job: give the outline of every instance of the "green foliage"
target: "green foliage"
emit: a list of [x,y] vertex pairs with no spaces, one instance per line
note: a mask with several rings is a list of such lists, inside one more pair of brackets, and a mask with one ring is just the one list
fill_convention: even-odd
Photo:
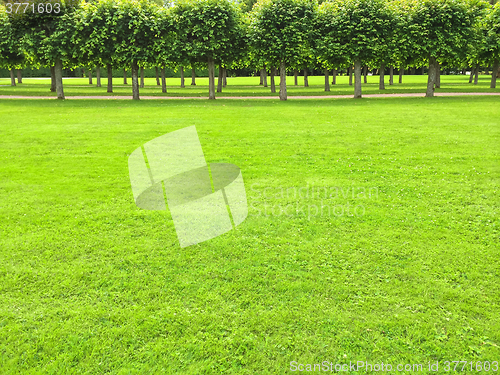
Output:
[[192,62],[205,62],[210,58],[221,63],[232,59],[239,53],[243,33],[240,16],[236,5],[227,0],[196,0],[177,2],[171,10],[173,24],[176,26],[175,30],[177,34],[175,48],[180,64],[188,65]]
[[500,60],[500,3],[496,3],[489,13],[487,15],[485,19],[484,26],[486,36],[485,37],[485,44],[484,48],[486,60],[489,62],[494,62],[492,61],[496,59]]
[[153,47],[155,55],[154,60],[157,66],[170,66],[177,65],[174,63],[180,60],[180,55],[175,47],[176,37],[175,29],[170,12],[165,8],[159,8],[156,21],[157,25],[158,34],[154,41],[154,47]]
[[[282,60],[289,68],[315,67],[319,65],[330,68],[348,66],[357,58],[367,65],[377,66],[382,63],[394,65],[423,64],[432,54],[442,63],[461,65],[466,61],[474,65],[479,62],[491,63],[498,54],[498,5],[493,7],[483,0],[396,0],[389,2],[381,0],[335,0],[322,3],[318,10],[316,0],[263,0],[255,4],[250,13],[244,14],[245,5],[226,0],[181,0],[171,8],[162,7],[149,0],[102,0],[78,3],[74,0],[46,0],[43,4],[61,4],[59,12],[4,13],[0,32],[4,35],[0,43],[2,64],[6,66],[21,66],[26,56],[32,65],[52,65],[56,59],[62,59],[66,67],[82,65],[101,65],[128,66],[134,61],[143,66],[161,65],[170,66],[204,63],[210,58],[226,67],[249,66],[278,66]],[[32,4],[42,4],[40,0]]]
[[118,6],[115,0],[101,0],[94,2],[84,3],[81,8],[76,11],[73,19],[75,31],[71,42],[76,46],[74,57],[83,63],[90,63],[103,65],[112,64],[114,59],[117,41],[116,18],[116,14],[118,11]]
[[301,0],[262,0],[255,5],[252,11],[249,30],[250,42],[257,56],[265,63],[278,66],[281,61],[285,62],[287,66],[291,66],[300,65],[302,59],[308,54],[309,40],[317,8],[315,1]]
[[411,1],[403,0],[396,0],[389,3],[388,5],[392,10],[395,22],[395,28],[393,36],[394,40],[394,54],[393,56],[394,64],[399,67],[405,67],[411,64],[419,63],[419,47],[416,42],[417,38],[418,29],[417,25],[412,22],[411,15]]
[[81,5],[75,0],[59,0],[37,1],[29,2],[34,5],[35,11],[39,4],[45,7],[47,3],[51,3],[53,11],[49,12],[28,11],[24,13],[13,13],[10,15],[22,34],[22,46],[29,56],[35,65],[43,65],[50,66],[57,59],[63,60],[68,67],[75,63],[73,58],[75,46],[70,42],[75,31],[72,13]]
[[425,58],[433,56],[442,62],[457,62],[464,61],[468,55],[470,41],[474,39],[475,12],[471,12],[466,2],[458,0],[420,0],[412,2],[411,11],[411,21],[416,27],[416,31],[413,35],[420,55]]
[[241,10],[244,12],[250,12],[255,4],[256,4],[257,0],[243,0],[240,4]]
[[22,47],[22,34],[17,20],[10,18],[4,6],[0,3],[0,66],[4,66],[10,68],[21,66],[26,58]]
[[11,60],[15,41],[13,35],[13,29],[4,7],[1,3],[0,6],[0,66],[8,66]]
[[367,63],[374,60],[380,60],[387,63],[393,56],[396,42],[394,35],[395,25],[395,19],[391,10],[383,0],[340,0],[324,3],[320,6],[318,30],[317,42],[318,50],[323,59],[335,63],[345,61],[349,63],[358,60]]
[[159,34],[158,25],[158,20],[159,14],[157,4],[144,0],[134,0],[130,1],[124,0],[118,0],[116,3],[116,9],[113,14],[112,24],[116,37],[116,44],[115,61],[122,66],[129,66],[135,63],[144,66],[154,61],[155,57],[154,43]]

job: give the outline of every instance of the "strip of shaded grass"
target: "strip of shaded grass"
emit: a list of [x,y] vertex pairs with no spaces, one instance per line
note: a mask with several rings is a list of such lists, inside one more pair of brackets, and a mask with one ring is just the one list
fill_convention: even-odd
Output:
[[[208,78],[197,78],[197,86],[192,86],[187,83],[185,88],[180,88],[180,78],[170,78],[167,82],[168,86],[166,95],[161,93],[161,89],[153,78],[146,79],[144,88],[139,90],[142,96],[151,96],[208,97]],[[353,95],[353,86],[348,86],[348,77],[342,76],[337,78],[338,85],[331,85],[331,92],[324,92],[324,77],[315,76],[309,78],[309,87],[303,87],[303,77],[300,78],[298,87],[293,85],[293,77],[287,77],[287,91],[290,96],[331,95]],[[386,81],[386,90],[379,90],[378,76],[368,76],[368,84],[363,84],[363,94],[406,93],[425,93],[427,81],[427,76],[405,76],[402,84],[395,83],[391,87]],[[258,85],[259,77],[229,77],[228,86],[216,95],[220,97],[231,96],[279,96],[270,92],[270,87],[266,88]],[[50,79],[32,79],[28,78],[23,80],[23,84],[13,87],[9,86],[10,80],[0,78],[0,95],[20,95],[56,97],[55,93],[50,92]],[[500,88],[490,89],[490,77],[485,75],[480,77],[478,85],[468,84],[468,76],[446,76],[441,77],[441,88],[435,92],[500,92]],[[106,92],[107,79],[102,79],[102,87],[96,87],[95,80],[93,85],[89,85],[87,79],[81,78],[71,78],[64,80],[65,95],[70,96],[92,96],[111,95]],[[123,85],[122,79],[114,78],[114,96],[131,96],[131,85]],[[278,79],[275,85],[279,85]]]

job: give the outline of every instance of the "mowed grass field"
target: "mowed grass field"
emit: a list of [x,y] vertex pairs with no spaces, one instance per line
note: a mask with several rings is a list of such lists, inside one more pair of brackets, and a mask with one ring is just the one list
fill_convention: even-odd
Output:
[[[185,88],[180,88],[180,78],[167,78],[167,94],[162,94],[161,87],[157,86],[155,78],[145,78],[145,88],[139,90],[141,95],[146,96],[208,97],[208,77],[196,77],[196,86],[191,86],[191,77],[186,77]],[[130,77],[127,85],[123,85],[123,78],[117,77],[113,79],[114,87],[114,94],[107,94],[107,78],[102,78],[100,88],[96,87],[96,80],[94,76],[93,85],[88,84],[88,78],[68,78],[63,80],[65,95],[70,96],[100,96],[104,95],[125,96],[132,96],[132,90]],[[348,76],[337,76],[337,84],[330,87],[330,92],[324,92],[324,76],[309,76],[309,87],[303,87],[303,77],[298,77],[298,85],[294,87],[294,80],[292,76],[287,77],[287,89],[289,96],[334,95],[353,95],[354,87],[349,85]],[[368,83],[362,85],[363,94],[405,93],[425,93],[427,82],[427,75],[408,75],[403,77],[403,84],[398,83],[398,75],[394,76],[394,85],[389,85],[389,76],[385,75],[386,90],[379,90],[379,76],[368,76]],[[259,77],[227,77],[227,84],[222,93],[217,93],[218,97],[231,96],[278,96],[279,90],[279,77],[276,77],[277,93],[270,93],[270,78],[268,77],[268,87],[259,86]],[[478,85],[468,84],[469,76],[463,75],[441,75],[441,87],[436,92],[500,92],[500,81],[495,89],[490,89],[491,75],[480,75]],[[56,97],[56,93],[50,92],[50,78],[37,79],[29,78],[23,79],[23,83],[15,87],[10,87],[10,78],[0,78],[0,95],[20,95]]]
[[[495,97],[460,97],[452,98],[384,98],[357,100],[231,100],[79,101],[1,100],[0,105],[0,370],[1,374],[279,374],[290,373],[290,362],[307,363],[363,361],[395,364],[440,362],[440,374],[445,361],[500,361],[500,206],[500,100]],[[128,157],[132,151],[155,137],[195,124],[207,162],[230,162],[242,168],[249,208],[248,218],[234,230],[205,242],[181,250],[169,212],[140,210],[134,203],[128,172]]]

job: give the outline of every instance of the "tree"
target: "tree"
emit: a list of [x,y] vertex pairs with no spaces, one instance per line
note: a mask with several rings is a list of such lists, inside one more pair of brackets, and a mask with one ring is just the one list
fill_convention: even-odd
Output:
[[176,27],[177,42],[175,47],[178,48],[181,60],[185,61],[187,65],[194,61],[207,63],[209,76],[209,99],[215,99],[215,61],[221,62],[231,55],[232,44],[240,32],[241,23],[239,13],[235,4],[227,0],[180,0],[171,10],[173,22]]
[[86,3],[74,13],[75,31],[72,41],[76,47],[74,58],[79,60],[84,64],[90,64],[98,66],[106,66],[108,79],[107,92],[113,93],[112,76],[112,70],[114,62],[117,35],[113,23],[118,8],[114,0],[100,0],[96,2]]
[[73,50],[74,46],[71,41],[75,26],[72,13],[78,8],[79,4],[73,0],[48,0],[41,2],[35,1],[31,3],[34,11],[21,12],[14,14],[14,16],[21,25],[25,33],[24,39],[26,43],[23,44],[35,64],[45,66],[53,67],[55,87],[58,99],[65,99],[62,78],[62,72],[63,66],[73,67],[75,63],[73,58],[74,52]]
[[175,49],[176,36],[175,31],[170,13],[166,8],[160,8],[158,14],[157,20],[158,32],[158,36],[155,40],[154,47],[156,66],[160,66],[161,74],[161,84],[163,93],[167,93],[166,84],[165,69],[168,65],[174,67],[176,61],[179,61],[179,55]]
[[280,100],[287,100],[286,71],[287,66],[299,66],[304,54],[304,49],[308,48],[308,40],[315,16],[317,7],[315,2],[306,0],[262,0],[253,6],[250,27],[250,42],[257,55],[261,56],[270,66],[279,66],[280,78]]
[[143,66],[150,62],[154,61],[154,51],[155,40],[158,36],[158,6],[154,3],[144,0],[118,0],[115,5],[117,8],[113,15],[112,21],[116,35],[116,44],[115,57],[118,64],[122,66],[131,66],[133,99],[139,101],[139,83],[138,78],[139,66]]
[[[337,7],[341,3],[322,3],[319,7],[317,16],[312,32],[312,48],[316,57],[317,57],[319,64],[326,70],[334,68],[334,81],[336,78],[336,69],[349,65],[344,55],[344,50],[345,46],[341,45],[340,39],[338,36],[338,20],[336,17],[337,11]],[[325,91],[329,91],[329,84],[327,75],[325,71]]]
[[396,0],[388,5],[393,9],[393,13],[395,18],[395,25],[396,29],[395,34],[395,38],[394,59],[399,69],[399,83],[402,83],[402,78],[404,73],[404,69],[410,65],[414,65],[419,53],[418,46],[415,42],[417,38],[416,34],[418,31],[416,26],[411,19],[411,1],[403,0]]
[[367,64],[377,59],[381,61],[387,61],[395,27],[394,18],[390,10],[382,0],[340,0],[333,2],[326,2],[321,5],[321,19],[324,24],[319,26],[328,43],[331,43],[336,54],[343,57],[349,63],[354,62],[355,87],[354,98],[361,98],[361,68],[363,64]]
[[14,67],[22,63],[25,58],[20,46],[19,35],[12,23],[4,6],[0,4],[0,66],[4,66],[10,70],[11,82],[11,86],[16,86],[14,71]]
[[500,50],[500,3],[496,3],[489,13],[487,15],[485,19],[484,28],[486,33],[485,44],[485,53],[487,61],[493,64],[493,68],[490,86],[490,88],[496,88],[496,83],[497,75],[499,70]]
[[473,39],[474,29],[474,19],[469,11],[466,3],[458,0],[420,0],[412,4],[411,16],[411,20],[416,27],[416,32],[414,35],[422,59],[427,59],[429,66],[428,81],[426,95],[428,98],[434,96],[434,87],[439,80],[440,70],[438,63],[463,61],[466,59],[469,41]]

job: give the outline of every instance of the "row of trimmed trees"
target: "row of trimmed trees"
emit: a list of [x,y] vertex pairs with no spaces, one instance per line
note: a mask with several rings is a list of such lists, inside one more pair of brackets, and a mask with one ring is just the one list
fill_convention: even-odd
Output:
[[[427,96],[433,96],[442,66],[493,66],[491,88],[495,88],[500,54],[500,4],[493,5],[481,0],[335,0],[318,4],[309,0],[260,0],[246,13],[230,0],[182,0],[167,8],[146,0],[104,0],[76,3],[71,1],[49,0],[42,3],[36,0],[33,9],[38,10],[38,4],[44,4],[42,11],[17,13],[0,5],[0,65],[10,69],[26,66],[50,66],[58,98],[63,99],[62,69],[80,66],[97,67],[98,76],[102,67],[108,73],[108,92],[112,92],[112,69],[120,67],[132,70],[133,99],[139,99],[139,71],[145,67],[157,67],[161,72],[162,91],[166,93],[165,68],[207,64],[209,76],[209,99],[215,99],[215,66],[219,67],[219,77],[224,76],[226,68],[249,67],[271,73],[273,83],[275,73],[280,75],[279,98],[287,100],[286,73],[321,66],[325,71],[325,90],[329,90],[329,71],[348,68],[354,71],[354,98],[361,98],[362,67],[375,66],[380,68],[382,84],[385,67],[404,69],[409,66],[429,65]],[[47,3],[52,3],[51,10],[59,3],[59,12],[47,12]]]

